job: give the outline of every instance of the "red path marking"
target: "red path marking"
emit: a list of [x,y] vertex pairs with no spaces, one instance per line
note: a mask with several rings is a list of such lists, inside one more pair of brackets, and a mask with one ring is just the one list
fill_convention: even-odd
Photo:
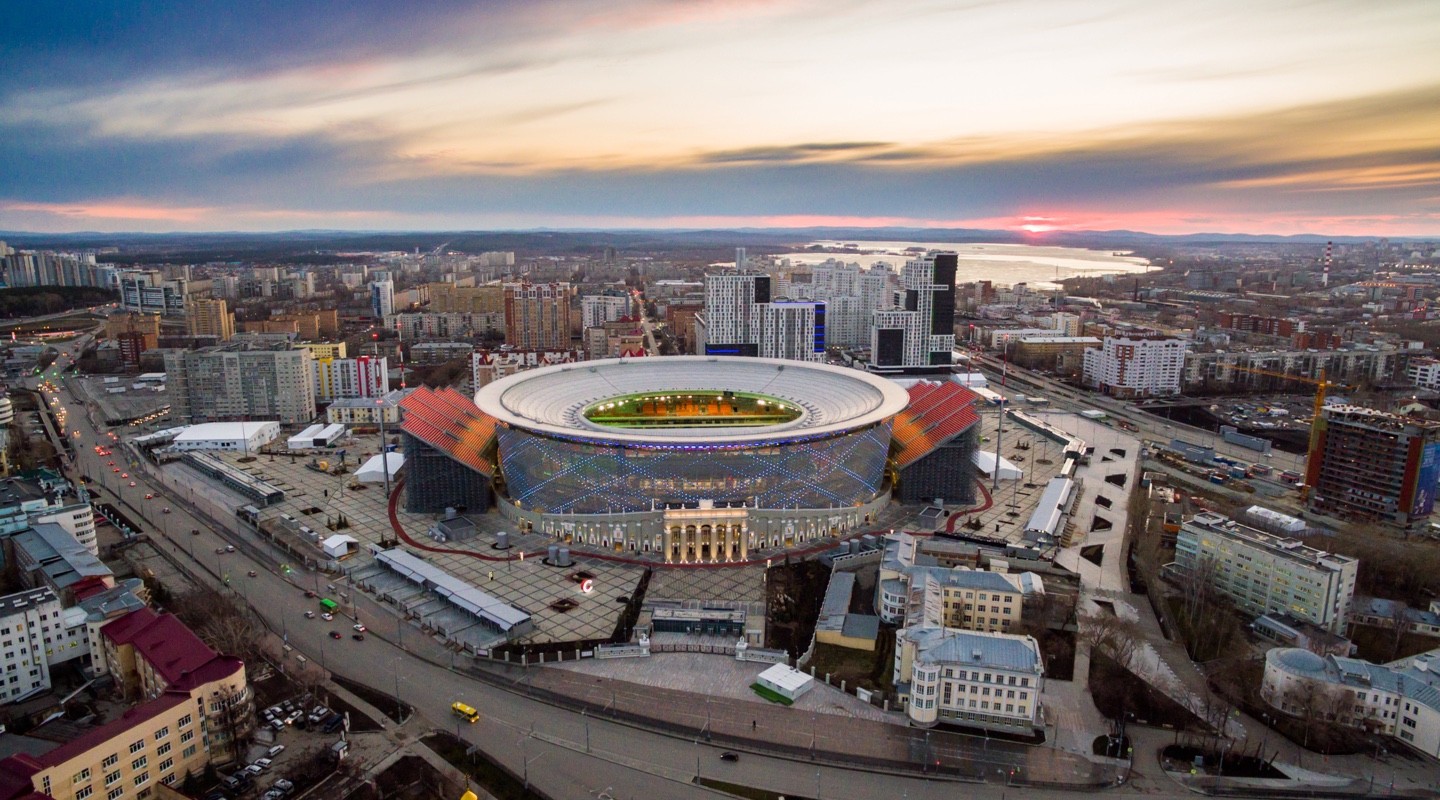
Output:
[[956,512],[949,517],[947,522],[946,529],[947,533],[953,533],[957,521],[963,516],[980,513],[992,507],[993,503],[993,499],[989,491],[981,481],[977,481],[977,485],[984,499],[982,504],[974,508]]

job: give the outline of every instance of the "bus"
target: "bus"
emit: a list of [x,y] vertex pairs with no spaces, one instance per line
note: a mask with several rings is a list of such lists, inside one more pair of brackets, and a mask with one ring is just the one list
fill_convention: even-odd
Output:
[[478,722],[480,716],[477,710],[466,704],[458,701],[452,704],[452,710],[453,714],[466,720],[471,723]]
[[333,600],[326,598],[322,598],[319,602],[321,609],[325,612],[334,614],[338,609],[338,604]]

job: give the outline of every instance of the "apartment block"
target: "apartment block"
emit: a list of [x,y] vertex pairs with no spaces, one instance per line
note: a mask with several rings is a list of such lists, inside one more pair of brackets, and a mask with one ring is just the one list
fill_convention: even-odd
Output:
[[872,316],[870,371],[879,372],[905,372],[926,371],[932,368],[950,368],[954,346],[955,282],[958,257],[954,252],[931,252],[920,258],[908,260],[900,279],[901,288],[896,294],[897,302],[892,310],[876,311]]
[[377,425],[383,420],[387,425],[399,423],[401,418],[400,403],[414,389],[392,390],[381,398],[358,398],[340,399],[333,402],[326,408],[326,422],[333,424],[337,423],[351,425]]
[[1415,358],[1410,360],[1405,373],[1407,379],[1412,383],[1422,388],[1433,389],[1440,388],[1440,359],[1428,358]]
[[315,417],[315,395],[310,353],[302,349],[262,349],[233,345],[190,351],[170,351],[165,354],[164,363],[172,405],[171,418],[183,424],[231,420],[243,417],[278,420],[282,424],[306,423]]
[[462,287],[447,283],[427,283],[430,298],[429,311],[433,313],[461,313],[466,314],[505,313],[505,292],[503,286],[497,284],[481,286]]
[[540,351],[503,350],[499,351],[477,350],[472,355],[472,375],[473,385],[476,390],[496,380],[530,369],[580,361],[584,360],[583,353],[575,350]]
[[180,316],[184,314],[186,297],[188,292],[188,281],[183,279],[169,280],[158,270],[123,271],[118,274],[121,307],[130,312],[142,314],[158,314],[166,316]]
[[506,345],[525,350],[567,350],[570,343],[570,284],[562,282],[537,284],[525,283],[504,283],[504,308],[506,327]]
[[50,670],[53,665],[89,655],[89,645],[84,624],[67,628],[64,618],[65,613],[59,596],[47,586],[0,597],[0,702],[16,702],[51,688]]
[[1234,368],[1238,367],[1320,380],[1322,371],[1326,380],[1347,384],[1382,383],[1405,375],[1405,365],[1411,360],[1406,352],[1392,347],[1369,347],[1345,350],[1277,350],[1232,352],[1186,353],[1182,380],[1185,392],[1257,392],[1294,391],[1296,383],[1283,378]]
[[1106,394],[1126,398],[1179,395],[1186,353],[1184,340],[1162,337],[1126,337],[1105,337],[1102,348],[1085,350],[1084,356],[1083,379],[1086,386],[1097,389]]
[[314,361],[315,383],[315,396],[324,401],[346,398],[364,398],[379,397],[389,392],[388,359],[384,357],[361,356],[356,358],[334,359],[322,359]]
[[146,314],[126,313],[113,315],[107,318],[105,324],[105,334],[107,338],[116,339],[123,334],[138,334],[143,337],[144,349],[157,349],[161,328],[161,317],[157,314]]
[[614,322],[630,315],[632,302],[631,297],[625,294],[602,294],[581,296],[582,329],[598,327],[608,322]]
[[1326,405],[1317,421],[1307,464],[1306,484],[1310,487],[1307,502],[1309,512],[1360,522],[1378,522],[1413,530],[1427,523],[1433,511],[1440,474],[1440,423],[1351,405]]
[[228,341],[234,336],[234,317],[229,311],[226,301],[221,299],[193,298],[187,301],[185,310],[186,316],[187,334],[191,336],[211,336],[221,342]]
[[1239,610],[1250,616],[1289,615],[1338,634],[1344,634],[1353,602],[1358,561],[1351,557],[1324,552],[1304,545],[1300,540],[1266,533],[1214,513],[1204,512],[1183,523],[1178,534],[1173,571],[1186,575],[1207,575],[1218,590],[1233,601]]
[[771,293],[777,279],[764,274],[706,275],[706,309],[704,317],[704,353],[712,355],[729,355],[811,361],[823,360],[826,340],[827,312],[826,303],[819,301],[793,301]]
[[1050,335],[1021,337],[1015,344],[1012,357],[1016,364],[1029,369],[1054,369],[1063,358],[1083,358],[1085,350],[1102,346],[1102,341],[1095,337]]

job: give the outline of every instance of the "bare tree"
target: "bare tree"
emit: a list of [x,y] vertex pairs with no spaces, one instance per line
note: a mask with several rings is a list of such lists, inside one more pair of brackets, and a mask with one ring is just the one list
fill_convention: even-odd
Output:
[[1079,638],[1092,649],[1108,656],[1124,669],[1132,670],[1134,659],[1143,641],[1141,628],[1134,622],[1122,619],[1114,615],[1102,612],[1081,614],[1079,618]]
[[1409,607],[1406,603],[1399,601],[1393,601],[1390,608],[1386,623],[1390,628],[1390,654],[1387,661],[1393,661],[1398,658],[1402,641],[1410,626],[1409,613]]

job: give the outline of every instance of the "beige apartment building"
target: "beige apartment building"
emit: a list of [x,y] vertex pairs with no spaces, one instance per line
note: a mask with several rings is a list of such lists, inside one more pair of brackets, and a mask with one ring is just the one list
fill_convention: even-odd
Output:
[[195,298],[187,299],[186,308],[187,333],[192,336],[214,336],[220,341],[229,341],[234,335],[234,316],[229,312],[226,301],[222,299]]

